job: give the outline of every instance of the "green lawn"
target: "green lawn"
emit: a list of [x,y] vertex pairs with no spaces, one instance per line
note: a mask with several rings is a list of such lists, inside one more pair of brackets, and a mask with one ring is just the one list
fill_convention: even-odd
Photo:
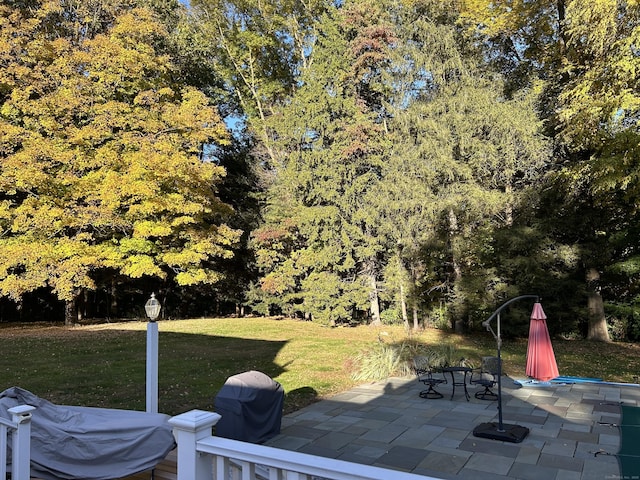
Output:
[[[159,410],[165,413],[176,414],[195,408],[212,410],[214,396],[229,376],[249,370],[262,371],[282,384],[286,392],[285,411],[290,412],[315,400],[348,389],[354,385],[351,375],[354,368],[353,356],[381,338],[386,342],[400,342],[406,338],[402,327],[381,327],[329,328],[308,322],[259,318],[225,319],[159,321],[160,340],[159,351]],[[69,328],[57,325],[7,325],[0,327],[0,379],[0,390],[13,386],[19,386],[56,403],[145,410],[145,387],[146,321],[135,321]],[[553,344],[561,375],[600,377],[610,381],[633,382],[640,371],[639,348],[634,344],[596,344],[584,341],[554,340]],[[495,354],[496,343],[489,333],[460,336],[437,330],[428,330],[411,336],[426,344],[455,343],[465,357],[477,361],[481,356]],[[527,340],[504,339],[502,351],[505,373],[515,378],[524,378]]]

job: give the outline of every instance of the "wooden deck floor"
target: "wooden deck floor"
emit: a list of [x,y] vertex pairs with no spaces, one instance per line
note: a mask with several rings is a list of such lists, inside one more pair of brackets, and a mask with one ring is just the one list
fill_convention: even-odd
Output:
[[167,456],[164,460],[157,465],[153,472],[149,471],[144,472],[122,479],[123,480],[177,480],[177,452],[174,448]]
[[[177,480],[177,454],[175,449],[169,453],[165,459],[158,464],[153,472],[150,470],[131,476],[122,478],[117,480]],[[33,476],[31,480],[43,480]]]

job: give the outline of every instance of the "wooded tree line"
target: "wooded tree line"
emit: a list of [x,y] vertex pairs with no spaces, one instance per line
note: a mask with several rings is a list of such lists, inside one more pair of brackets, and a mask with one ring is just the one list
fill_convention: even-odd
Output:
[[[187,7],[176,0],[4,0],[0,1],[0,303],[2,320],[43,318],[122,317],[138,313],[152,290],[163,300],[168,317],[248,311],[299,317],[328,324],[399,322],[415,327],[426,323],[474,329],[504,301],[521,294],[540,294],[555,333],[578,334],[595,339],[640,338],[639,255],[639,130],[640,6],[637,0],[342,0],[192,0]],[[526,334],[526,323],[507,322],[507,334]]]

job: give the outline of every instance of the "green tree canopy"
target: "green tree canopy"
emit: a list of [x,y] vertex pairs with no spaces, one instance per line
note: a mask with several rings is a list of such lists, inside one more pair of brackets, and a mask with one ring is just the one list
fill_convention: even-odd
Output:
[[[400,303],[408,296],[416,297],[413,286],[430,283],[426,288],[449,282],[452,292],[464,269],[473,270],[472,245],[480,229],[511,224],[518,192],[533,182],[544,167],[547,151],[534,111],[533,94],[509,100],[502,97],[500,77],[484,77],[458,45],[459,37],[446,5],[435,2],[346,2],[319,23],[310,62],[289,105],[274,116],[281,162],[267,210],[268,226],[256,233],[260,257],[264,262],[263,290],[277,297],[287,293],[300,309],[309,308],[316,317],[321,305],[343,305],[339,319],[348,319],[371,300],[373,307],[384,282],[385,300],[394,302],[390,292],[400,292]],[[405,269],[411,273],[412,287],[404,285]],[[323,298],[316,291],[334,292]]]
[[589,306],[588,336],[608,340],[601,290],[624,302],[637,302],[637,289],[620,288],[619,275],[625,272],[631,284],[637,283],[637,262],[638,148],[638,93],[637,72],[640,60],[636,47],[640,30],[638,24],[639,6],[637,1],[601,0],[586,2],[574,0],[523,2],[464,0],[463,17],[471,27],[472,37],[488,58],[501,58],[505,51],[499,45],[513,44],[514,63],[523,75],[511,75],[513,85],[542,80],[545,88],[541,112],[545,118],[548,134],[553,137],[556,147],[556,174],[550,177],[548,201],[544,212],[547,220],[541,224],[553,233],[559,245],[574,244],[580,248],[580,266],[573,273],[587,278]]

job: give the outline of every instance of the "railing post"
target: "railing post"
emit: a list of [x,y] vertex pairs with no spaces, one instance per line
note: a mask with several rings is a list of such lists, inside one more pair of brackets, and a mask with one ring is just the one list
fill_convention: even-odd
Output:
[[211,480],[213,476],[213,465],[211,459],[208,455],[200,455],[196,448],[198,440],[212,436],[212,428],[221,418],[220,414],[198,410],[193,410],[171,418],[169,422],[173,427],[173,431],[177,444],[177,480]]
[[30,458],[31,412],[37,408],[29,405],[21,405],[15,407],[9,408],[8,412],[12,414],[12,421],[16,424],[17,428],[12,434],[12,480],[30,480]]

